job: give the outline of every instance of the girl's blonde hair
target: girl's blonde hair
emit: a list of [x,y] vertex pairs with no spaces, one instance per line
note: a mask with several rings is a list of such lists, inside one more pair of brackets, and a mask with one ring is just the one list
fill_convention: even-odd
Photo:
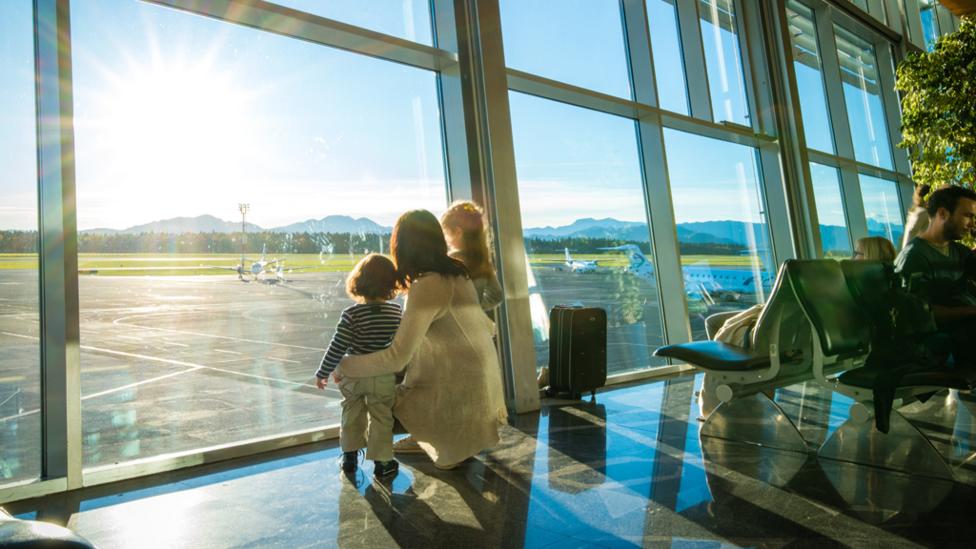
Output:
[[446,230],[461,232],[460,248],[452,251],[451,255],[461,260],[466,265],[470,278],[484,278],[492,276],[494,271],[491,263],[488,238],[485,228],[485,219],[483,211],[478,205],[470,201],[454,201],[441,217],[440,222],[442,227]]
[[868,260],[888,262],[893,262],[896,256],[896,252],[894,246],[887,238],[877,236],[873,237],[866,237],[858,239],[855,243],[855,255],[860,255],[861,259]]

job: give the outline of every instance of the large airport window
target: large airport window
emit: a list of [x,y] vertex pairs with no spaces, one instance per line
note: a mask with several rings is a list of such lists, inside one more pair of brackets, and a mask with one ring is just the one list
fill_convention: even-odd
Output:
[[432,45],[431,9],[429,0],[371,0],[367,2],[360,0],[272,0],[277,4],[393,36],[427,45]]
[[40,475],[41,449],[39,312],[37,179],[36,170],[33,27],[32,2],[28,0],[0,1],[0,485],[36,478]]
[[713,112],[713,119],[717,122],[727,121],[749,126],[750,120],[737,27],[737,18],[733,0],[699,0],[702,39]]
[[844,202],[837,168],[811,163],[810,167],[823,256],[830,258],[847,258],[852,254],[851,243],[846,218]]
[[940,35],[940,31],[935,0],[920,0],[920,14],[926,50],[933,51],[936,42]]
[[773,263],[768,229],[757,167],[757,153],[754,148],[670,129],[665,129],[665,141],[670,181],[686,298],[694,339],[705,338],[704,319],[712,313],[742,309],[764,301],[777,273]]
[[688,96],[676,8],[673,0],[647,0],[646,6],[656,79],[659,106],[664,109],[689,115]]
[[892,169],[892,156],[886,123],[876,56],[872,45],[842,27],[834,25],[838,59],[856,160],[884,168]]
[[72,25],[79,240],[83,445],[85,466],[102,465],[321,427],[339,422],[339,391],[316,389],[313,376],[343,308],[351,304],[344,291],[344,275],[365,252],[386,252],[391,225],[402,211],[415,208],[444,209],[446,190],[435,73],[135,1],[72,3]]
[[538,361],[543,366],[548,363],[549,336],[548,311],[555,305],[605,307],[608,319],[608,373],[613,374],[664,364],[651,353],[663,342],[660,308],[658,300],[634,121],[513,92],[510,101],[524,240],[530,267],[530,300]]
[[793,51],[793,63],[805,137],[807,147],[827,152],[834,152],[834,145],[831,130],[831,123],[824,85],[815,22],[812,10],[797,1],[791,1],[786,5]]
[[885,237],[893,243],[896,249],[900,247],[904,230],[904,217],[900,202],[898,188],[896,182],[871,176],[860,174],[859,179],[868,233],[871,236],[878,236]]
[[607,94],[628,98],[632,96],[630,84],[620,2],[616,0],[566,0],[556,3],[539,0],[499,0],[506,65],[511,68]]

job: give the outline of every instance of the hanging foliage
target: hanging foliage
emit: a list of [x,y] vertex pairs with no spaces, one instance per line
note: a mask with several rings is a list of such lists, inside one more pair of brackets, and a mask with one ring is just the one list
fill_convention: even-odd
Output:
[[902,129],[903,141],[897,146],[910,149],[913,160],[912,166],[916,184],[928,184],[935,188],[951,185],[962,185],[972,188],[976,183],[976,19],[968,18],[962,20],[960,29],[939,39],[933,51],[910,55],[898,66],[896,88],[902,92]]

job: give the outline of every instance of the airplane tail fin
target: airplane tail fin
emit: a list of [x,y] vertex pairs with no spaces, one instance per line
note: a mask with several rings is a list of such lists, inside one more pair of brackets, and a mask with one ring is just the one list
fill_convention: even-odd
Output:
[[261,261],[263,262],[265,261],[266,251],[266,244],[263,244],[262,248]]
[[567,263],[573,262],[569,251],[567,246],[567,248],[564,248],[565,255],[565,259]]
[[631,268],[634,269],[646,264],[650,264],[649,260],[644,255],[638,246],[633,244],[619,245],[621,246],[599,248],[600,250],[613,251],[623,251],[627,253]]

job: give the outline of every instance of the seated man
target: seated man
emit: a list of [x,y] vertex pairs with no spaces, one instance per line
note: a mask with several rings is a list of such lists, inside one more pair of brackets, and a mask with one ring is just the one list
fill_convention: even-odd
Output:
[[953,341],[953,354],[957,363],[976,366],[976,347],[971,339],[976,335],[976,288],[971,272],[973,252],[958,242],[976,227],[976,193],[967,188],[952,186],[937,190],[930,195],[926,209],[930,217],[930,223],[927,229],[911,240],[895,260],[895,270],[903,277],[908,291],[921,297],[929,303],[940,330],[950,335]]

